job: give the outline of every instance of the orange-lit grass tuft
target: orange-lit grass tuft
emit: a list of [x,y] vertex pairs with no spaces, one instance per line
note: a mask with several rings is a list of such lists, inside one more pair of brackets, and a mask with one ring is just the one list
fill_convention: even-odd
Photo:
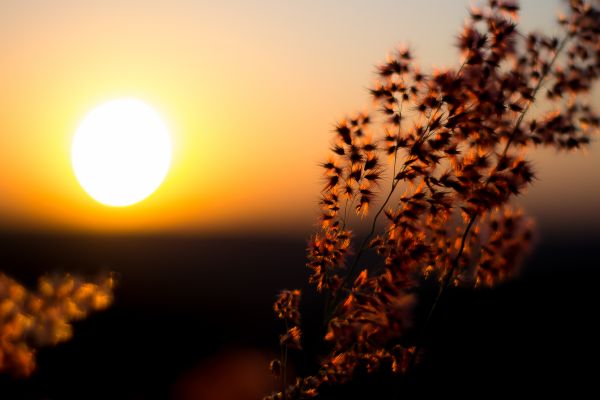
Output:
[[0,373],[7,372],[15,376],[24,377],[31,375],[35,368],[35,354],[37,348],[54,345],[68,340],[73,336],[71,321],[83,319],[91,312],[107,308],[112,302],[114,280],[113,276],[102,276],[91,282],[69,275],[58,278],[43,277],[39,279],[37,291],[30,291],[4,274],[0,274]]
[[[359,365],[369,373],[390,365],[393,372],[402,373],[420,360],[421,342],[443,293],[451,286],[491,286],[514,276],[532,238],[532,221],[510,203],[533,183],[535,174],[526,156],[527,150],[541,145],[569,151],[587,146],[600,127],[600,119],[589,104],[589,91],[600,76],[600,8],[588,1],[570,0],[566,14],[558,19],[563,33],[558,37],[520,31],[517,25],[519,6],[515,0],[490,0],[485,7],[474,8],[456,42],[462,58],[458,67],[428,73],[415,66],[411,52],[404,47],[389,56],[377,69],[378,78],[370,92],[377,110],[338,122],[328,160],[324,165],[325,183],[321,195],[321,229],[310,239],[307,265],[311,272],[310,280],[325,297],[325,340],[331,343],[331,351],[323,356],[317,373],[289,385],[282,379],[282,389],[267,399],[302,399],[316,396],[321,386],[348,382]],[[414,326],[413,316],[419,288],[424,279],[435,279],[439,289],[422,326]],[[363,240],[354,244],[350,216],[354,212],[362,216],[356,224],[366,223],[365,216],[372,212]],[[531,116],[528,110],[542,98],[551,108],[546,114]],[[295,319],[292,342],[288,325],[285,342],[299,348],[299,319]],[[362,257],[371,250],[380,256],[380,262],[369,266]],[[285,371],[286,357],[277,364]]]

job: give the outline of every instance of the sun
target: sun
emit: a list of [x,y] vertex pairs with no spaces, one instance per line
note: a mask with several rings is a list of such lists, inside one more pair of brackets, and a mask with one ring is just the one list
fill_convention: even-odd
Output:
[[130,98],[109,101],[95,108],[87,114],[78,127],[72,143],[71,154],[72,165],[76,176],[83,189],[93,198],[104,205],[120,207],[127,206],[137,203],[148,197],[160,186],[167,174],[171,163],[172,145],[168,129],[158,113],[151,107],[142,101]]

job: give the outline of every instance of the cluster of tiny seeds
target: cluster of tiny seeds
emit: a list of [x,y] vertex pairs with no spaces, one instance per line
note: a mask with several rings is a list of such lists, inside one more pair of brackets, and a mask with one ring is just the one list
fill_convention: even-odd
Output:
[[[600,119],[589,104],[589,92],[600,75],[600,8],[582,0],[569,0],[568,13],[559,18],[563,36],[552,37],[537,33],[522,33],[517,26],[519,6],[515,0],[490,0],[484,8],[474,8],[456,42],[462,57],[459,67],[425,73],[415,65],[410,51],[404,47],[395,52],[378,68],[378,78],[370,92],[378,110],[372,115],[360,114],[337,123],[330,156],[322,165],[326,181],[321,196],[321,230],[310,239],[307,265],[311,272],[310,281],[331,300],[326,308],[327,330],[324,338],[332,344],[330,353],[323,357],[319,373],[288,386],[284,379],[283,389],[267,398],[296,399],[316,397],[320,385],[342,383],[351,379],[358,365],[371,372],[385,365],[400,373],[418,358],[420,344],[400,346],[412,324],[416,292],[423,277],[436,277],[441,292],[450,285],[492,286],[514,274],[532,237],[532,221],[510,205],[511,199],[524,192],[534,179],[533,167],[525,157],[526,149],[546,145],[563,151],[585,147],[600,128]],[[353,211],[365,217],[378,196],[382,198],[373,216],[372,227],[361,244],[353,247],[349,216]],[[363,265],[361,255],[374,249],[383,261],[378,266]],[[375,233],[380,215],[388,221],[381,233]],[[541,101],[547,111],[530,112],[531,105]],[[352,259],[348,256],[352,247],[356,248]],[[391,179],[388,187],[383,174]]]

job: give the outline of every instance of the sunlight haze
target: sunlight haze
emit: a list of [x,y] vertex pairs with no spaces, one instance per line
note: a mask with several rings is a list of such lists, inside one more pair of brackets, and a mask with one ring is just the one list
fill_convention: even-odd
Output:
[[[458,53],[454,46],[455,36],[472,3],[464,1],[464,8],[456,7],[457,1],[220,1],[105,1],[93,3],[61,0],[57,1],[3,1],[0,5],[0,214],[2,228],[99,231],[191,231],[281,228],[281,219],[288,225],[310,230],[321,184],[318,164],[325,156],[333,124],[344,115],[371,107],[367,89],[373,81],[375,66],[401,42],[410,45],[423,69],[458,64]],[[107,100],[132,96],[155,106],[170,128],[174,146],[170,173],[155,194],[140,203],[124,209],[107,208],[90,198],[80,187],[70,165],[70,145],[78,125],[87,112]],[[567,221],[587,221],[585,212],[600,201],[600,190],[569,173],[587,169],[597,182],[600,172],[600,149],[594,143],[589,157],[559,157],[541,152],[531,155],[542,174],[538,183],[525,198],[526,208],[536,217],[553,214],[570,204],[569,195],[577,196],[579,209],[570,211]],[[525,0],[521,20],[525,28],[552,27],[559,1]]]

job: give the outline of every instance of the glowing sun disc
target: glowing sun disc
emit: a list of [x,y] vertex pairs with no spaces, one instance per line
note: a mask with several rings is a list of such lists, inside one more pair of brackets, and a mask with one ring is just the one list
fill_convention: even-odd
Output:
[[153,193],[163,181],[170,167],[172,147],[168,129],[156,111],[142,101],[127,98],[110,101],[97,107],[87,114],[77,129],[72,143],[71,154],[72,165],[76,176],[83,189],[93,198],[99,202],[111,206],[128,206],[141,201]]

